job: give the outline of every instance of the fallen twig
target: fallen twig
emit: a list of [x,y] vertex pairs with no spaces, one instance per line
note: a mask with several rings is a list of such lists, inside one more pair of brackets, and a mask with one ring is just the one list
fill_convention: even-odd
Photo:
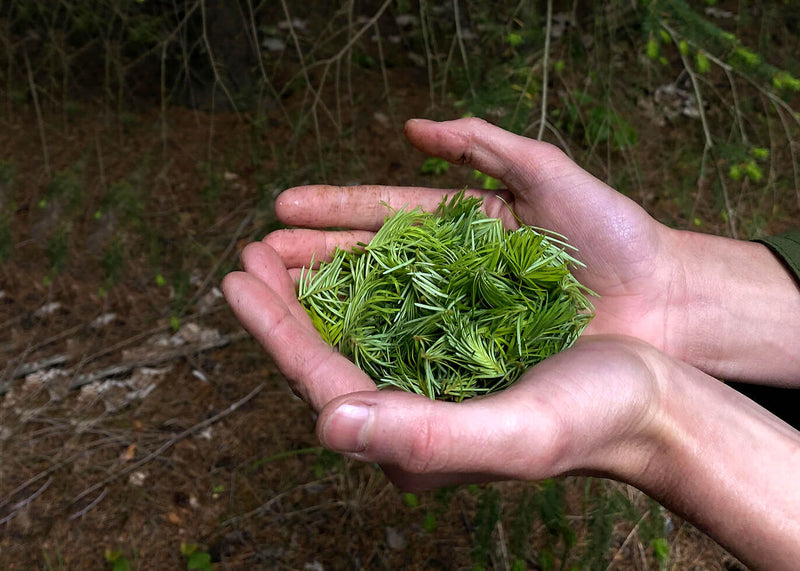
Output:
[[[69,361],[69,356],[62,354],[48,357],[29,363],[22,364],[18,366],[12,375],[12,379],[22,377],[45,368],[64,364]],[[6,392],[6,387],[0,387],[0,395]]]
[[15,504],[12,508],[11,513],[0,520],[0,526],[8,522],[16,516],[23,508],[31,503],[47,489],[54,479],[51,476],[41,487],[28,497]]
[[76,376],[69,385],[69,389],[76,389],[103,379],[109,377],[123,374],[140,367],[153,366],[200,352],[223,347],[235,341],[248,336],[246,332],[242,331],[229,335],[225,335],[207,342],[183,346],[176,349],[150,355],[88,373]]
[[76,496],[70,503],[74,503],[78,501],[97,490],[105,486],[118,478],[128,474],[148,463],[168,449],[189,436],[215,423],[234,412],[239,408],[249,401],[265,388],[266,383],[262,383],[241,399],[233,403],[229,407],[217,414],[187,429],[171,438],[163,444],[156,450],[147,455],[140,460],[92,485]]
[[[96,382],[105,378],[123,374],[140,367],[153,366],[190,355],[214,349],[223,347],[248,336],[247,332],[242,331],[228,335],[224,335],[207,342],[183,346],[178,348],[127,361],[116,365],[76,376],[68,387],[72,390]],[[67,355],[55,355],[30,363],[22,364],[17,367],[14,377],[21,377],[48,367],[66,364],[71,358]],[[0,384],[0,397],[10,390],[11,382]],[[128,339],[126,344],[131,343]]]
[[105,488],[96,498],[85,507],[77,512],[74,513],[69,516],[68,519],[70,521],[77,519],[81,517],[87,513],[97,505],[106,496],[108,492],[108,488]]

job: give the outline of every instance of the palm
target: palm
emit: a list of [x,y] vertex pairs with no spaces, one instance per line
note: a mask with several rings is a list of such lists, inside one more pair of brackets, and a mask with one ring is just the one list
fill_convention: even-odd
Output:
[[[417,122],[408,126],[407,134],[412,143],[426,152],[456,162],[466,163],[503,181],[509,190],[501,192],[472,191],[483,196],[485,209],[490,216],[502,218],[510,228],[517,224],[508,207],[525,223],[564,234],[579,251],[578,256],[587,266],[575,272],[582,283],[600,295],[596,302],[597,314],[587,332],[631,335],[665,349],[664,325],[671,275],[665,275],[673,265],[663,259],[668,230],[656,222],[639,206],[581,169],[555,147],[512,135],[482,122],[464,120],[451,123]],[[287,224],[307,228],[345,227],[352,230],[345,232],[326,232],[310,229],[279,231],[267,237],[266,242],[277,251],[294,275],[315,256],[319,258],[336,246],[347,247],[359,242],[367,242],[388,213],[385,203],[394,209],[418,205],[430,211],[440,202],[445,191],[427,188],[369,186],[353,187],[310,186],[292,189],[282,194],[276,205],[277,214]]]

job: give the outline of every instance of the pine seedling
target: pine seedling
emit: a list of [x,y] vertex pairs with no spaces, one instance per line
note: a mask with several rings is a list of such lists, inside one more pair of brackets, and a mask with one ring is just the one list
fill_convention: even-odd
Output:
[[379,388],[395,387],[434,399],[457,401],[509,387],[528,368],[573,344],[592,317],[593,307],[586,294],[592,294],[575,279],[569,267],[581,266],[562,237],[523,225],[512,231],[503,229],[502,220],[489,218],[481,210],[482,200],[460,193],[449,201],[443,200],[435,213],[402,209],[389,217],[370,243],[349,251],[336,250],[330,262],[321,263],[317,272],[301,271],[297,296],[325,341],[334,346],[375,380]]

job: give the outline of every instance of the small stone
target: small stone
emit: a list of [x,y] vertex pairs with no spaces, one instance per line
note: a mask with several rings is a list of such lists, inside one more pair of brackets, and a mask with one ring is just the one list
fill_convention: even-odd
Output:
[[386,542],[390,549],[397,551],[403,550],[406,546],[407,542],[404,536],[398,531],[392,527],[386,527]]

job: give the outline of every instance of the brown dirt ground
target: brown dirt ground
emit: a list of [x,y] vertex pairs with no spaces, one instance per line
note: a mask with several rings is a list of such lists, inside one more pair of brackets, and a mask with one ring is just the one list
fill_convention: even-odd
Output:
[[[288,157],[291,134],[274,109],[264,124],[232,113],[211,115],[179,108],[168,109],[166,145],[158,109],[144,109],[121,117],[86,104],[83,114],[67,119],[53,109],[46,116],[49,159],[54,171],[81,163],[85,192],[82,212],[71,219],[68,266],[47,285],[46,244],[55,219],[38,206],[50,177],[44,170],[36,117],[31,109],[16,110],[2,121],[0,155],[16,164],[15,248],[11,260],[0,268],[0,359],[7,364],[1,378],[9,390],[0,400],[0,566],[5,569],[106,569],[105,550],[121,550],[137,569],[182,569],[181,542],[196,543],[211,554],[217,569],[469,569],[476,496],[469,488],[459,489],[444,503],[433,492],[420,495],[420,505],[412,509],[375,466],[358,464],[321,451],[314,434],[314,418],[305,405],[296,398],[260,348],[246,337],[225,347],[175,359],[149,394],[117,409],[89,391],[65,391],[55,382],[36,383],[10,377],[18,364],[65,353],[82,373],[119,363],[125,350],[146,345],[139,333],[170,333],[170,288],[157,286],[140,236],[129,236],[124,279],[99,296],[101,252],[90,238],[98,230],[93,218],[109,182],[143,171],[147,217],[162,239],[164,274],[172,268],[195,269],[200,280],[212,276],[202,292],[193,284],[189,295],[200,297],[217,283],[221,271],[233,267],[238,249],[275,226],[270,209],[256,207],[257,192],[271,196],[285,184],[306,183],[319,177],[313,133]],[[398,184],[431,183],[418,172],[423,158],[402,141],[400,119],[427,114],[427,79],[419,69],[393,71],[392,111],[377,118],[370,109],[383,85],[378,72],[358,90],[363,114],[350,117],[351,131],[346,143],[324,126],[324,145],[341,151],[342,163],[327,164],[326,180],[347,184],[367,175],[369,182]],[[694,528],[675,520],[670,570],[741,569],[730,556]],[[641,140],[642,156],[651,156],[645,185],[677,179],[663,150],[681,146],[680,126]],[[633,523],[620,520],[614,531],[613,552],[616,569],[654,569],[658,567],[632,532]],[[209,210],[201,195],[207,181],[198,165],[211,160],[234,175]],[[653,193],[640,196],[656,217],[681,226],[687,218],[677,198]],[[219,299],[211,312],[182,319],[230,335],[241,330],[229,311]],[[580,531],[583,478],[567,480],[575,529]],[[185,437],[180,433],[215,416],[261,385],[262,391],[225,417]],[[455,187],[470,183],[470,172],[453,169],[434,184]],[[767,229],[779,229],[796,215],[789,203],[768,219]],[[528,483],[499,483],[508,510]],[[700,205],[711,232],[723,232],[712,205]],[[87,324],[110,311],[119,317],[97,330]],[[36,311],[51,301],[62,304],[58,311],[42,317]],[[426,531],[422,524],[427,512],[436,512],[436,530]],[[213,268],[232,239],[236,243],[217,271]],[[109,483],[75,501],[84,490],[107,479]],[[537,529],[532,544],[537,545],[547,532]],[[403,541],[389,540],[390,528],[399,532]],[[236,236],[238,225],[253,211],[254,215]],[[457,111],[444,109],[435,116],[456,116]],[[639,493],[619,488],[641,504]],[[119,225],[110,232],[132,233]],[[503,569],[502,553],[494,561]]]

